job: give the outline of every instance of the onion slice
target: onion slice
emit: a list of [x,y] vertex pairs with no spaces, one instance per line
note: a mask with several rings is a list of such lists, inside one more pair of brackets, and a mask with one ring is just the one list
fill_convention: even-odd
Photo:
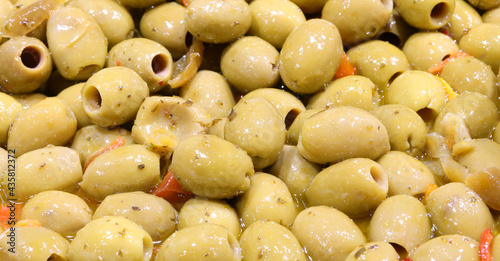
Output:
[[43,24],[46,20],[47,21],[51,13],[58,8],[60,4],[64,0],[39,0],[23,8],[19,9],[11,13],[9,17],[3,26],[2,31],[3,36],[8,37],[22,36],[27,34],[33,31]]
[[174,63],[174,70],[172,79],[168,81],[168,83],[172,89],[178,88],[182,86],[188,82],[194,77],[202,63],[203,60],[204,48],[203,42],[195,38],[194,38],[191,46],[186,54]]

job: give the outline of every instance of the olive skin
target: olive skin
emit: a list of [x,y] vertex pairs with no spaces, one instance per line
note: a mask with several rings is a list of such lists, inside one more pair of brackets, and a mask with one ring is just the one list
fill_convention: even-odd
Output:
[[56,97],[62,100],[71,110],[75,116],[77,121],[77,129],[81,129],[81,128],[92,124],[83,107],[82,100],[82,93],[81,91],[85,83],[79,83],[66,88],[57,95]]
[[409,69],[410,67],[407,57],[399,48],[387,42],[379,40],[370,40],[370,41],[357,45],[349,49],[346,53],[350,62],[356,69],[357,74],[367,77],[379,88],[379,91],[383,91],[394,77]]
[[137,224],[124,217],[118,216],[106,216],[93,220],[80,230],[77,233],[69,247],[68,254],[69,260],[150,260],[153,249],[153,242],[151,236]]
[[387,129],[391,148],[393,150],[405,152],[413,156],[418,156],[424,153],[427,140],[427,135],[429,131],[423,119],[415,111],[404,105],[400,104],[386,104],[374,109],[371,113],[380,120]]
[[91,16],[97,23],[106,37],[110,48],[122,41],[133,37],[134,31],[134,22],[132,17],[126,8],[120,4],[112,0],[72,0],[69,4],[69,6],[80,8]]
[[117,126],[132,120],[135,116],[145,98],[149,96],[149,90],[146,82],[133,70],[123,66],[119,67],[109,67],[102,70],[91,76],[82,88],[82,101],[85,112],[93,124],[105,127],[110,127]]
[[42,226],[50,229],[64,236],[74,236],[78,230],[82,228],[91,221],[92,211],[84,200],[73,194],[61,191],[53,190],[40,192],[28,200],[23,207],[21,214],[20,219],[38,220]]
[[360,245],[366,243],[366,239],[361,231],[349,217],[340,211],[326,206],[316,206],[302,210],[297,216],[291,230],[313,260],[326,261],[326,260],[335,261],[340,261],[345,259],[349,254],[353,250]]
[[279,53],[274,46],[262,39],[256,36],[247,36],[239,39],[224,49],[221,58],[221,68],[222,74],[232,86],[242,93],[246,93],[261,88],[267,88],[275,86],[278,82],[279,78],[278,62],[279,58]]
[[132,38],[120,42],[111,48],[108,54],[107,63],[106,63],[108,67],[117,66],[121,66],[129,68],[133,70],[139,74],[143,80],[147,83],[150,93],[154,93],[163,88],[172,77],[173,73],[174,65],[172,57],[169,51],[163,46],[155,41],[144,38]]
[[248,99],[240,100],[233,108],[224,127],[224,138],[245,150],[252,159],[255,169],[261,169],[271,165],[276,161],[285,143],[286,135],[286,127],[281,115],[274,105],[266,98],[258,97]]
[[[328,0],[322,10],[322,18],[331,22],[337,26],[341,35],[343,44],[350,46],[360,43],[372,38],[388,23],[393,7],[393,1],[391,0],[380,1],[370,0],[352,0],[348,1],[340,0]],[[356,17],[356,19],[346,19],[350,17]],[[368,12],[365,10],[371,10]]]
[[134,143],[129,130],[118,127],[118,128],[109,129],[95,125],[88,125],[78,130],[73,138],[71,144],[71,148],[78,152],[82,166],[84,166],[86,161],[92,154],[100,149],[105,147],[112,143],[115,139],[120,138],[124,138],[124,145],[130,145]]
[[279,71],[282,79],[286,86],[294,92],[300,94],[310,94],[316,92],[332,80],[335,73],[340,63],[343,51],[342,42],[339,31],[335,25],[323,19],[310,19],[292,31],[285,41],[280,52]]
[[443,26],[451,19],[455,6],[455,0],[434,0],[424,1],[402,0],[394,0],[394,5],[396,9],[401,15],[407,23],[416,28],[430,30],[437,29]]
[[363,244],[359,246],[350,253],[344,261],[355,261],[359,260],[376,261],[380,260],[391,261],[395,261],[399,260],[399,255],[396,251],[393,246],[391,246],[388,242],[382,241],[375,242],[371,242]]
[[[48,260],[52,259],[57,260],[67,260],[67,254],[69,246],[69,242],[62,236],[56,232],[44,227],[13,227],[14,231],[10,230],[6,230],[0,237],[0,260]],[[11,237],[7,236],[9,231],[14,232],[15,236],[15,250],[8,244]],[[13,252],[8,249],[14,250]]]
[[454,40],[459,41],[466,31],[467,31],[471,28],[484,22],[489,22],[486,16],[488,16],[487,11],[481,16],[476,9],[471,6],[466,0],[459,0],[455,2],[455,8],[453,14],[448,23],[444,26],[449,34]]
[[0,46],[0,90],[8,93],[21,94],[31,93],[41,87],[49,78],[53,67],[51,55],[49,50],[43,42],[35,38],[29,37],[15,37]]
[[104,67],[108,48],[108,42],[106,37],[97,23],[86,13],[77,7],[67,7],[58,8],[50,16],[47,23],[47,40],[49,49],[55,65],[64,78],[74,80],[85,80]]
[[251,158],[244,150],[235,145],[230,142],[213,135],[194,135],[180,142],[173,153],[171,165],[174,175],[184,189],[202,197],[213,198],[231,198],[246,191],[250,185],[250,177],[254,174],[254,170]]
[[246,33],[250,27],[252,19],[250,7],[244,0],[233,0],[221,2],[217,0],[200,0],[189,4],[185,12],[185,19],[188,30],[193,36],[204,42],[211,43],[226,43],[235,40]]
[[351,217],[362,217],[372,213],[381,202],[386,198],[388,190],[388,180],[387,175],[384,170],[379,164],[372,160],[364,158],[352,158],[332,165],[324,169],[316,175],[306,190],[306,195],[308,200],[312,206],[323,205],[334,207]]
[[267,220],[252,223],[251,225],[246,228],[240,239],[240,243],[243,259],[243,261],[258,260],[287,260],[306,261],[308,259],[302,247],[291,231],[273,221]]
[[164,240],[174,232],[176,227],[177,212],[173,206],[167,201],[159,197],[140,191],[121,193],[107,196],[99,205],[92,216],[92,220],[94,220],[106,216],[122,216],[134,222],[147,232],[151,237],[153,241]]
[[443,260],[466,260],[477,261],[481,260],[479,256],[479,250],[480,246],[478,241],[466,236],[455,234],[453,235],[446,235],[433,238],[423,244],[413,251],[409,256],[411,260],[420,261]]
[[172,2],[167,2],[146,11],[140,21],[140,32],[145,37],[161,44],[167,48],[171,54],[173,59],[178,59],[188,51],[189,47],[187,44],[190,36],[187,27],[184,14],[186,8],[178,3]]
[[293,30],[305,22],[306,22],[306,18],[303,12],[296,4],[291,1],[285,0],[276,1],[272,0],[265,0],[263,1],[253,1],[249,4],[252,15],[252,22],[248,34],[257,36],[272,44],[276,49],[280,49],[288,36]]
[[323,110],[324,109],[307,109],[297,115],[293,122],[289,127],[287,133],[287,137],[286,144],[288,145],[292,145],[297,146],[298,142],[303,125],[306,119]]
[[350,106],[359,108],[368,111],[373,110],[377,102],[379,96],[376,85],[367,77],[358,75],[353,75],[337,79],[331,82],[327,87],[310,98],[307,104],[307,109],[323,109],[336,106]]
[[374,213],[370,222],[369,232],[369,236],[372,241],[383,241],[400,245],[406,253],[409,253],[421,244],[429,240],[431,236],[431,228],[432,224],[427,214],[425,206],[416,198],[406,195],[398,195],[390,197],[381,203]]
[[412,68],[423,71],[427,71],[432,67],[439,64],[446,57],[459,51],[458,45],[451,37],[439,32],[417,32],[409,37],[402,48],[403,53],[405,54]]
[[483,23],[470,29],[467,33],[463,35],[459,42],[459,46],[462,51],[466,52],[471,55],[478,58],[487,64],[490,65],[493,72],[498,72],[500,65],[500,44],[500,40],[498,36],[500,33],[500,24]]
[[292,196],[289,191],[285,183],[275,176],[261,172],[256,172],[250,179],[250,188],[236,199],[236,209],[244,225],[247,226],[260,220],[272,220],[283,226],[291,226],[297,214]]
[[454,99],[445,104],[437,117],[432,130],[443,135],[446,123],[441,124],[441,122],[448,113],[457,114],[463,119],[468,130],[471,138],[476,139],[489,137],[499,119],[496,105],[486,96],[477,92],[467,93],[460,94]]
[[77,122],[73,113],[63,101],[55,97],[48,97],[34,104],[19,114],[10,127],[7,142],[7,147],[16,150],[16,156],[19,156],[27,152],[44,147],[50,144],[58,146],[67,144],[75,134],[77,126]]
[[500,6],[500,1],[498,0],[487,0],[483,1],[477,0],[469,0],[467,1],[471,4],[470,5],[481,10],[488,10],[492,9],[497,8]]
[[411,156],[401,151],[390,151],[378,159],[377,161],[385,171],[387,175],[389,187],[388,192],[389,196],[401,194],[404,194],[412,196],[418,196],[424,193],[428,185],[435,184],[435,182],[433,174],[425,164]]
[[195,76],[185,85],[181,87],[180,96],[186,100],[189,100],[196,104],[198,104],[204,108],[212,117],[219,118],[227,117],[236,103],[229,85],[225,78],[221,74],[207,70],[202,70],[197,72]]
[[118,0],[117,2],[125,6],[125,7],[136,8],[145,8],[159,4],[160,4],[165,1],[161,0]]
[[181,229],[176,232],[166,240],[163,243],[159,249],[155,260],[160,261],[164,261],[168,260],[177,261],[204,260],[210,261],[223,260],[234,261],[241,260],[241,249],[238,241],[235,236],[230,233],[228,229],[219,225],[207,223]]
[[294,3],[306,14],[315,14],[320,13],[325,4],[328,0],[290,0]]
[[[53,146],[49,146],[31,151],[19,156],[16,160],[16,172],[9,172],[15,174],[15,189],[13,193],[9,193],[8,198],[20,200],[25,200],[38,193],[49,190],[59,190],[71,192],[75,190],[79,181],[82,179],[82,168],[78,158],[78,153],[70,148],[59,146]],[[4,172],[2,183],[6,189],[12,176],[6,175]]]
[[225,227],[237,238],[239,238],[242,230],[239,218],[234,208],[227,203],[221,200],[215,200],[196,197],[188,200],[182,207],[179,212],[177,226],[178,230],[189,227],[205,223],[210,223],[220,225]]
[[492,215],[486,204],[482,200],[475,192],[462,183],[454,182],[442,186],[431,192],[427,200],[426,207],[430,215],[430,217],[439,235],[449,235],[458,234],[472,238],[476,240],[480,240],[482,232],[487,228],[493,229],[493,220]]
[[[297,146],[300,152],[306,159],[319,164],[334,163],[345,159],[358,157],[365,158],[376,159],[390,150],[389,136],[385,127],[376,117],[363,110],[357,108],[346,106],[340,106],[327,109],[317,113],[305,120],[302,127]],[[356,133],[356,139],[353,139],[354,133]]]
[[15,99],[9,95],[4,93],[0,93],[0,146],[5,146],[7,142],[8,137],[8,133],[10,126],[14,121],[19,114],[23,111],[23,107],[21,103],[20,103]]
[[154,186],[160,182],[160,156],[149,150],[143,145],[133,144],[118,147],[107,152],[94,159],[88,166],[84,173],[83,179],[79,185],[86,194],[95,199],[102,200],[109,195],[122,192],[144,191],[149,192]]

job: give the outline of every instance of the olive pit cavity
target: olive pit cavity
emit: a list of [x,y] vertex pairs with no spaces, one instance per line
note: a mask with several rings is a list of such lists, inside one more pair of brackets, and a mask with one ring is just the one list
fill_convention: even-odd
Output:
[[102,98],[100,93],[98,89],[94,86],[91,86],[87,87],[82,98],[89,109],[94,110],[98,110],[101,108],[102,102]]
[[34,46],[28,46],[22,50],[20,57],[23,64],[25,66],[28,68],[33,69],[37,68],[42,62],[42,58],[40,50]]
[[160,75],[166,72],[169,65],[168,62],[168,60],[165,54],[156,54],[152,60],[151,65],[153,71],[155,75]]
[[432,8],[430,16],[431,20],[435,23],[438,24],[444,23],[450,14],[450,10],[449,5],[443,2],[437,4]]

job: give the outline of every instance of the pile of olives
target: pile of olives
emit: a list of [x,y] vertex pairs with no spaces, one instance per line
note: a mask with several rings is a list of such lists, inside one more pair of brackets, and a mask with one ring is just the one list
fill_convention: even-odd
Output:
[[484,260],[489,255],[500,261],[500,100],[498,75],[500,68],[500,0],[29,0],[0,0],[0,233],[0,260],[396,260]]

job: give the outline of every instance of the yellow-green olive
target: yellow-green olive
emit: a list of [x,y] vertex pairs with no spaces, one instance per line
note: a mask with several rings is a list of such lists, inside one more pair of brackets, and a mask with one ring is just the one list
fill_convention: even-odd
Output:
[[283,81],[287,87],[296,93],[303,94],[308,94],[316,92],[332,80],[341,60],[343,50],[341,37],[337,28],[334,24],[322,19],[311,19],[301,25],[292,31],[285,41],[280,52],[279,72]]
[[135,116],[145,98],[149,96],[149,90],[146,82],[134,71],[126,67],[109,67],[102,70],[91,76],[82,88],[82,101],[85,112],[92,122],[97,125],[104,127],[110,127],[117,126],[132,120]]
[[490,10],[488,9],[498,8],[500,5],[500,1],[498,0],[468,0],[468,1],[472,6],[481,10]]
[[207,134],[209,134],[217,136],[223,139],[224,139],[224,129],[227,119],[226,117],[224,118],[218,119],[214,119],[213,123],[212,124],[209,129]]
[[302,155],[310,161],[322,164],[336,162],[350,158],[365,158],[376,159],[390,150],[389,136],[385,127],[376,117],[361,109],[347,106],[340,106],[327,109],[317,113],[305,120],[300,134],[297,147]]
[[399,255],[396,251],[392,245],[387,242],[383,241],[378,241],[376,242],[369,242],[361,245],[354,249],[347,257],[344,261],[356,261],[360,260],[373,261],[377,261],[381,260],[388,261],[399,261]]
[[436,117],[441,109],[445,104],[447,100],[447,95],[441,80],[436,76],[424,71],[414,70],[409,70],[396,77],[394,80],[389,86],[387,90],[384,94],[384,99],[386,104],[400,104],[408,107],[418,113],[425,122],[430,122]]
[[171,166],[175,177],[179,182],[183,188],[199,196],[211,198],[230,198],[242,193],[248,189],[250,185],[250,178],[254,172],[252,161],[245,151],[232,143],[216,136],[210,135],[194,135],[180,142],[173,153]]
[[58,98],[50,97],[36,103],[20,113],[18,117],[13,122],[8,135],[7,144],[7,148],[16,150],[16,155],[18,156],[30,151],[44,147],[50,144],[55,145],[66,145],[75,134],[77,126],[77,122],[73,113],[65,103]]
[[447,260],[464,260],[477,261],[481,260],[479,256],[480,250],[480,246],[477,241],[469,237],[461,235],[445,235],[436,237],[426,242],[413,251],[409,256],[411,260],[418,261]]
[[[12,12],[16,9],[15,8],[13,4],[10,0],[0,0],[0,24],[3,25],[4,25],[7,20]],[[2,37],[0,37],[0,45],[2,42]]]
[[294,3],[298,6],[299,6],[302,11],[306,14],[315,14],[320,13],[325,4],[328,0],[290,0]]
[[500,194],[500,187],[499,183],[500,177],[500,168],[494,167],[489,167],[477,173],[473,173],[467,176],[465,180],[465,184],[480,196],[486,204],[491,208],[496,210],[500,210],[500,202],[499,198]]
[[459,95],[454,99],[445,104],[437,117],[432,130],[443,135],[446,123],[443,119],[449,113],[458,115],[462,117],[470,134],[471,138],[486,138],[490,135],[498,121],[498,117],[497,108],[493,102],[486,96],[477,92],[463,93]]
[[198,0],[190,3],[187,7],[185,13],[185,19],[188,30],[193,36],[204,42],[211,43],[223,43],[231,41],[243,36],[249,29],[251,24],[252,18],[250,7],[244,0],[230,0],[221,2],[217,0]]
[[148,232],[153,241],[160,241],[164,240],[174,232],[176,227],[177,212],[173,206],[167,201],[157,196],[145,193],[141,191],[121,193],[107,196],[99,205],[92,216],[92,220],[107,216],[122,216],[134,222],[147,232]]
[[84,173],[83,181],[79,183],[80,187],[90,196],[98,200],[102,200],[107,196],[112,194],[124,192],[143,191],[147,192],[160,182],[160,156],[157,154],[148,150],[145,146],[136,144],[117,147],[107,152],[94,159],[88,166]]
[[258,172],[250,178],[250,188],[237,198],[236,205],[236,209],[244,225],[248,226],[253,223],[260,220],[272,220],[284,226],[291,226],[297,214],[295,207],[294,201],[285,183],[277,177],[266,173]]
[[461,58],[456,58],[450,61],[444,66],[442,72],[438,75],[447,82],[453,90],[460,94],[467,92],[477,92],[485,95],[496,104],[499,104],[498,97],[497,77],[489,65],[478,59],[473,57],[459,57]]
[[124,217],[118,216],[106,216],[92,221],[80,230],[77,233],[70,245],[68,252],[68,256],[69,260],[141,260],[146,261],[151,259],[153,248],[153,242],[151,236],[137,224]]
[[459,51],[458,45],[448,36],[439,32],[418,32],[409,36],[402,49],[403,53],[405,54],[412,68],[416,70],[428,71],[432,67],[441,63],[446,57]]
[[163,243],[159,249],[155,261],[188,261],[195,260],[218,261],[220,260],[235,261],[241,260],[241,249],[237,239],[229,230],[222,226],[214,224],[207,223],[180,229],[167,239]]
[[433,173],[430,170],[425,164],[413,157],[403,152],[397,151],[390,151],[378,159],[377,161],[385,171],[388,179],[389,189],[388,194],[389,196],[403,194],[413,196],[418,196],[424,193],[428,185],[435,184]]
[[413,197],[406,195],[396,195],[390,197],[381,203],[374,213],[370,222],[369,233],[369,238],[373,241],[383,241],[398,245],[404,249],[401,250],[403,256],[431,238],[431,222],[427,214],[426,208],[420,201]]
[[491,242],[491,253],[493,260],[497,260],[500,259],[500,238],[497,234],[497,236],[495,236]]
[[[47,147],[31,151],[24,154],[17,158],[15,166],[15,171],[9,171],[3,174],[2,184],[4,189],[10,193],[7,193],[8,198],[15,199],[22,201],[38,193],[49,190],[73,191],[77,188],[78,182],[82,180],[82,169],[77,152],[69,148],[60,146],[47,146]],[[14,189],[10,190],[9,187]]]
[[156,41],[166,47],[169,51],[174,59],[178,59],[188,51],[189,47],[189,41],[191,36],[188,33],[187,25],[185,19],[184,13],[186,8],[178,3],[172,2],[167,2],[146,11],[140,21],[140,33],[146,38]]
[[52,59],[48,49],[43,42],[35,38],[29,37],[15,37],[0,46],[0,89],[5,92],[18,94],[29,93],[36,90],[45,83],[48,79],[52,70]]
[[395,46],[387,42],[378,40],[372,40],[365,43],[360,44],[350,49],[346,53],[351,64],[355,67],[358,74],[367,77],[380,88],[379,90],[384,90],[394,77],[409,69],[409,63],[407,58],[401,50]]
[[239,39],[224,49],[221,58],[221,68],[222,74],[232,86],[242,93],[247,93],[256,89],[273,87],[278,83],[279,77],[278,63],[279,57],[279,53],[274,46],[262,39],[256,36],[247,36]]
[[47,23],[47,40],[49,49],[55,65],[64,78],[75,80],[86,80],[93,74],[102,69],[105,63],[108,47],[108,42],[106,37],[97,23],[86,13],[79,8],[67,6],[68,7],[62,7],[54,11],[50,16]]
[[291,231],[275,222],[270,220],[253,222],[251,225],[246,228],[240,239],[241,253],[244,261],[256,260],[287,260],[304,261],[309,260],[306,255],[302,247]]
[[314,260],[323,261],[342,261],[348,256],[350,252],[360,245],[367,242],[362,232],[356,224],[346,215],[340,211],[326,206],[316,206],[302,210],[297,216],[295,220],[291,231],[294,234],[310,257]]
[[428,130],[426,124],[420,116],[415,111],[404,105],[400,104],[386,104],[374,109],[371,113],[380,120],[387,129],[391,148],[391,150],[403,151],[413,156],[419,156],[424,152],[427,139]]
[[463,34],[467,32],[471,28],[484,22],[490,22],[483,18],[488,15],[485,13],[482,18],[477,10],[470,5],[467,1],[463,0],[455,0],[455,8],[453,14],[448,23],[444,27],[448,33],[454,40],[459,41]]
[[[9,154],[13,156],[12,152],[10,153],[6,150],[2,148],[0,148],[0,179],[3,179],[3,176],[6,172],[8,176],[9,168]],[[12,156],[10,156],[10,163],[12,163]],[[12,172],[14,169],[11,167],[10,171]]]
[[318,173],[307,188],[306,193],[308,201],[312,206],[323,205],[334,207],[351,217],[362,217],[372,213],[382,201],[386,198],[388,191],[388,177],[381,165],[370,159],[362,158],[352,158],[332,165]]
[[132,37],[134,33],[134,22],[132,17],[125,7],[113,0],[73,0],[69,2],[69,6],[80,8],[91,16],[97,23],[106,37],[107,38],[109,47],[112,47],[118,43]]
[[275,48],[280,49],[288,36],[294,29],[302,24],[306,21],[306,17],[300,8],[294,3],[288,0],[281,0],[277,1],[271,0],[265,0],[263,1],[253,1],[249,4],[252,15],[252,22],[248,34],[257,36],[272,44]]
[[391,16],[389,20],[385,26],[381,29],[374,39],[386,41],[390,43],[399,48],[403,47],[409,37],[414,33],[415,33],[416,29],[408,25],[401,16],[397,10],[393,8],[392,11]]
[[22,105],[23,109],[26,109],[32,105],[47,98],[47,96],[41,93],[32,93],[28,94],[17,94],[19,95],[12,94],[11,97],[12,97],[18,101]]
[[224,130],[224,138],[245,150],[252,159],[255,169],[261,169],[271,165],[276,161],[285,143],[286,135],[285,128],[285,124],[281,115],[274,105],[268,99],[261,97],[255,97],[239,101],[233,108],[226,122]]
[[323,109],[338,106],[350,106],[359,108],[367,111],[371,111],[377,103],[378,99],[378,95],[377,88],[373,82],[367,77],[359,75],[353,75],[337,79],[330,83],[325,90],[317,93],[309,99],[307,106],[308,109]]
[[394,5],[395,7],[407,23],[414,27],[421,29],[428,30],[438,29],[447,23],[452,17],[455,6],[455,0],[430,0],[424,1],[402,0],[394,0]]
[[269,169],[269,173],[274,175],[281,179],[286,185],[291,193],[297,201],[297,205],[301,206],[305,206],[306,199],[305,194],[307,188],[315,176],[320,172],[321,168],[318,164],[313,163],[307,160],[301,155],[296,146],[285,145],[282,150],[278,159]]
[[500,7],[492,9],[491,9],[485,12],[481,17],[484,23],[500,23]]
[[78,130],[75,135],[73,139],[71,144],[71,148],[78,152],[80,157],[80,160],[83,166],[87,160],[93,153],[106,146],[110,144],[119,137],[124,139],[123,145],[129,145],[133,143],[133,139],[129,131],[120,127],[109,129],[95,125],[88,125]]
[[77,121],[77,128],[80,129],[88,125],[92,124],[83,107],[82,100],[82,89],[85,83],[79,83],[69,87],[65,89],[57,95],[57,98],[61,99],[71,110],[75,116]]
[[0,146],[5,146],[7,142],[9,128],[16,118],[23,110],[22,104],[8,94],[2,93],[0,91]]
[[4,231],[0,237],[0,260],[59,260],[64,261],[68,260],[67,255],[69,243],[66,239],[56,232],[44,227],[16,227],[16,226]]
[[331,22],[337,26],[341,35],[343,44],[351,46],[365,41],[374,37],[389,20],[393,7],[393,0],[352,0],[348,1],[340,0],[328,0],[322,10],[322,18]]
[[20,219],[38,220],[43,227],[50,229],[64,236],[74,236],[78,230],[82,228],[91,221],[92,211],[84,200],[76,195],[61,191],[52,190],[39,193],[28,200],[22,208]]
[[185,85],[181,88],[180,95],[183,98],[201,106],[206,109],[211,116],[217,118],[223,118],[228,116],[231,109],[236,103],[229,85],[224,77],[218,73],[207,70],[202,70],[197,72],[195,76]]
[[150,93],[154,93],[163,88],[172,77],[174,66],[171,54],[165,47],[155,41],[144,38],[132,38],[118,43],[108,52],[107,66],[121,66],[129,68],[137,72],[148,85]]
[[291,145],[297,145],[302,128],[305,120],[311,116],[323,110],[321,109],[308,109],[298,114],[291,125],[290,125],[288,129],[287,134],[286,144]]
[[183,205],[179,212],[178,221],[178,229],[180,229],[206,223],[210,223],[220,225],[226,227],[235,237],[239,238],[241,233],[241,226],[239,218],[232,206],[221,200],[212,200],[204,198],[191,198]]
[[482,24],[472,27],[467,33],[463,35],[459,42],[459,46],[461,50],[481,60],[490,66],[494,72],[498,72],[500,65],[500,24],[482,23]]
[[441,235],[449,235],[458,234],[470,237],[476,240],[480,240],[482,232],[487,228],[493,229],[493,220],[491,212],[481,198],[472,190],[462,183],[453,182],[442,186],[431,192],[428,196],[426,206],[437,233]]
[[117,0],[117,2],[127,7],[134,8],[145,8],[159,4],[163,3],[165,1],[163,0]]
[[169,155],[179,142],[193,135],[202,134],[206,133],[211,123],[211,116],[200,106],[190,101],[176,96],[168,97],[155,96],[146,98],[137,113],[132,130],[132,135],[136,143],[145,144],[155,151],[163,155]]

